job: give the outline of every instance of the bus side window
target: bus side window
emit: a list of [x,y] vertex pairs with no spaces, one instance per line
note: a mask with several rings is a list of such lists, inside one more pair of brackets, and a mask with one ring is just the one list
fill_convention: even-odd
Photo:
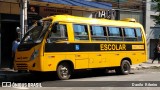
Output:
[[74,29],[73,27],[74,31],[74,36],[75,40],[89,40],[88,36],[88,32],[87,25],[74,24]]
[[49,36],[48,37],[47,42],[50,42],[51,43],[56,41],[63,40],[65,41],[68,40],[67,28],[66,25],[62,24],[59,24],[58,27],[59,28],[55,31],[50,32]]
[[107,35],[106,32],[105,27],[101,26],[90,26],[91,32],[92,41],[93,40],[100,41],[106,41],[107,40],[107,36],[106,38]]
[[124,36],[124,41],[137,41],[136,37],[135,30],[134,28],[124,28],[124,34],[125,38]]
[[141,29],[140,28],[136,28],[136,31],[137,41],[142,41],[142,36]]
[[122,32],[121,28],[119,27],[108,27],[108,28],[109,41],[123,41]]

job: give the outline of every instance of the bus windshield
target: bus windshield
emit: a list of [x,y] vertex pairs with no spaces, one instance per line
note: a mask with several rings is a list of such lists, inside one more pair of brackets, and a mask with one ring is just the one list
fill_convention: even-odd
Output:
[[48,28],[51,23],[50,21],[42,21],[40,26],[39,24],[38,26],[38,23],[32,26],[30,29],[26,34],[22,40],[21,43],[22,44],[36,43],[40,43],[42,41],[45,34],[48,29]]

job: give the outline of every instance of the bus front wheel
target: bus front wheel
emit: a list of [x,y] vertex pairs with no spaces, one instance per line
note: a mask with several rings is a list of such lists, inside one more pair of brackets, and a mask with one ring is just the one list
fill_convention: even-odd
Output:
[[130,67],[130,62],[127,60],[123,60],[120,67],[117,67],[115,70],[117,74],[128,75],[130,73],[131,65]]
[[71,76],[71,67],[67,64],[69,63],[60,63],[57,68],[57,74],[58,78],[62,80],[66,80],[70,78]]

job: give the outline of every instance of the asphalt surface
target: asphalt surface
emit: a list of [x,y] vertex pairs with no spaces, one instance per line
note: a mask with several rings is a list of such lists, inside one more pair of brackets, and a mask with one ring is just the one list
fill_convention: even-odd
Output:
[[[24,83],[37,83],[42,85],[38,86],[37,84],[37,87],[41,87],[39,86],[46,87],[82,87],[133,87],[132,84],[133,83],[139,83],[146,84],[144,83],[158,84],[159,87],[160,85],[160,69],[158,68],[156,69],[148,69],[136,70],[132,70],[132,72],[128,75],[118,75],[113,71],[112,71],[109,73],[104,74],[100,74],[94,73],[90,71],[86,72],[76,72],[70,80],[64,80],[66,81],[58,80],[56,77],[55,73],[51,73],[41,74],[35,75],[27,73],[24,73],[20,75],[18,74],[12,75],[12,77],[9,77],[4,79],[0,79],[1,82]],[[157,88],[157,86],[152,86],[155,88]],[[142,86],[137,86],[140,87]],[[146,86],[149,87],[151,86]],[[35,87],[34,89],[36,89]]]
[[[17,74],[13,75],[13,77],[8,78],[4,80],[0,79],[0,81],[4,81],[18,83],[18,82],[25,83],[37,83],[41,85],[43,87],[12,87],[10,88],[6,87],[0,88],[0,90],[17,90],[21,89],[40,90],[160,90],[160,68],[156,68],[158,69],[146,69],[136,70],[132,70],[131,74],[127,75],[116,75],[113,70],[109,73],[103,74],[97,74],[89,72],[79,72],[75,73],[72,79],[64,81],[60,80],[57,80],[57,78],[55,78],[55,74],[54,73],[50,73],[42,75],[37,75],[37,76],[32,74],[26,73],[20,74],[22,75]],[[152,86],[145,86],[145,83],[150,84],[152,84]],[[144,84],[144,86],[133,86],[137,84],[138,85]],[[158,87],[156,86],[157,84],[158,86]]]

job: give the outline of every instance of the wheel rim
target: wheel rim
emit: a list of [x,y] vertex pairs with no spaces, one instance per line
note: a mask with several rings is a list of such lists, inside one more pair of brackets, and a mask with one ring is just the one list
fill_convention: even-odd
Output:
[[126,62],[123,66],[123,70],[126,72],[130,71],[129,70],[129,66]]
[[61,67],[60,68],[60,76],[64,78],[68,77],[69,71],[67,67],[63,66]]

